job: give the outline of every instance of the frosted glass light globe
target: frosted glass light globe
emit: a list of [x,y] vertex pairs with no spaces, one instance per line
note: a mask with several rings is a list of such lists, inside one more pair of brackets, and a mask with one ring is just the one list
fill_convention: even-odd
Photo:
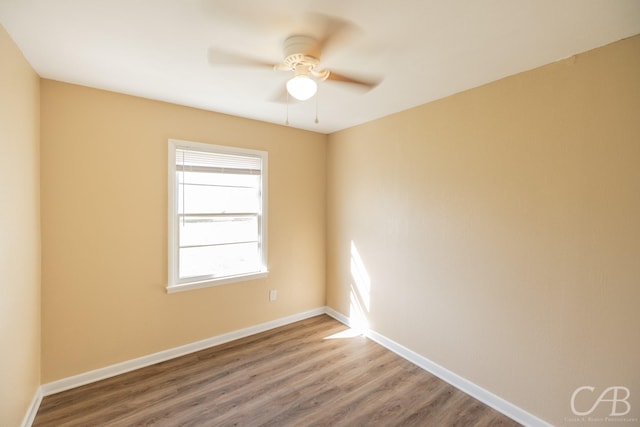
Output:
[[294,77],[288,81],[286,85],[288,93],[293,97],[300,101],[304,101],[314,96],[317,90],[317,84],[312,78],[303,75],[299,75]]

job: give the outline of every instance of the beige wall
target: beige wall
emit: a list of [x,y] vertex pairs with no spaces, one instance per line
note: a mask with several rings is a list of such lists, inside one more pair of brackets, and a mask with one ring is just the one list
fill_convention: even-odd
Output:
[[0,27],[0,276],[0,426],[18,426],[23,419],[40,383],[40,219],[39,148],[39,79],[2,26]]
[[[322,306],[325,302],[325,184],[326,136],[279,126],[47,80],[41,83],[42,109],[42,185],[43,302],[42,379],[44,383]],[[268,245],[270,275],[264,279],[167,295],[167,155],[169,138],[266,150],[269,154]],[[268,289],[278,289],[278,301],[268,302]]]
[[[631,389],[632,416],[640,415],[640,35],[587,53],[329,136],[328,187],[327,305],[349,316],[352,291],[373,329],[547,421],[557,425],[571,425],[570,396],[577,386],[590,385],[603,392],[604,387],[622,385]],[[611,407],[602,404],[592,416],[608,415]],[[578,403],[585,411],[597,396]],[[357,289],[370,281],[368,310],[366,291]],[[351,273],[354,264],[367,272]]]

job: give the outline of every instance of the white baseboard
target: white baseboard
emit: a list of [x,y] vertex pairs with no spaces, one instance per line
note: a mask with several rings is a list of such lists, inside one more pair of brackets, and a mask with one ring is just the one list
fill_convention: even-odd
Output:
[[108,378],[178,357],[262,332],[325,313],[325,307],[320,307],[315,309],[234,331],[192,343],[112,365],[41,385],[41,396],[46,396]]
[[[329,307],[320,307],[315,309],[249,327],[185,345],[80,374],[45,384],[39,387],[26,415],[21,427],[30,427],[35,417],[43,397],[111,377],[134,370],[218,345],[322,314],[327,314],[344,324],[351,327],[349,318]],[[411,350],[368,328],[363,333],[371,339],[409,361],[523,425],[529,427],[552,427],[552,425],[514,405],[507,401]]]
[[330,316],[349,327],[353,327],[353,326],[349,317],[344,315],[341,313],[327,306],[326,308],[325,306],[325,313]]
[[20,426],[23,427],[31,427],[43,398],[42,387],[38,387],[34,396],[28,408],[25,416]]
[[[505,415],[523,425],[529,427],[553,427],[552,425],[528,412],[494,394],[417,353],[370,329],[362,332],[374,341],[423,369],[429,372],[462,391]],[[329,315],[344,324],[350,327],[350,319],[346,316],[328,307],[325,313]]]

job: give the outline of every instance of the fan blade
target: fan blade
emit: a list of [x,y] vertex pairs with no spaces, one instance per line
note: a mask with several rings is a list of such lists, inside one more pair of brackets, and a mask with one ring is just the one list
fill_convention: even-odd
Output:
[[318,48],[323,57],[325,53],[337,45],[346,45],[360,28],[355,24],[344,19],[333,16],[316,13],[309,13],[307,18],[310,24],[311,28],[315,27],[319,29],[318,40]]
[[331,81],[350,84],[361,87],[361,88],[366,90],[370,90],[374,88],[381,83],[382,79],[364,80],[346,76],[335,72],[331,71],[329,75],[326,80]]
[[253,58],[219,49],[209,48],[208,57],[209,64],[215,66],[229,66],[252,67],[275,68],[277,65]]

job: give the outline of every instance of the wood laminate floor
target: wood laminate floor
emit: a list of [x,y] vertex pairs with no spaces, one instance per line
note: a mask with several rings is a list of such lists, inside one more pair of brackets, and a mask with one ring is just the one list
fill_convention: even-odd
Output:
[[255,335],[43,398],[33,426],[354,426],[519,426],[515,422],[368,339],[361,336],[334,338],[349,329],[329,316],[321,315]]

